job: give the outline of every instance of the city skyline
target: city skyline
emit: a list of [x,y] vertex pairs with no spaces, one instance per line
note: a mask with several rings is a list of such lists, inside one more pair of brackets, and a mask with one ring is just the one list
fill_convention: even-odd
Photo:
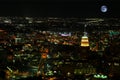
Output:
[[63,0],[38,0],[40,1],[34,0],[0,0],[0,80],[52,80],[77,80],[116,80],[120,80],[120,51],[120,12],[119,1],[117,0]]

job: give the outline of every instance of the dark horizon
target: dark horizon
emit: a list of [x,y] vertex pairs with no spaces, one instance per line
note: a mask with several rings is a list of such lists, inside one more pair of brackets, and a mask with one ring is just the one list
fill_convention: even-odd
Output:
[[[119,12],[120,8],[119,4],[120,2],[118,0],[114,1],[110,1],[106,0],[107,1],[99,0],[90,0],[92,1],[87,0],[83,1],[85,0],[79,0],[81,1],[75,0],[76,1],[72,0],[68,1],[69,0],[62,1],[64,0],[59,1],[61,0],[54,1],[56,0],[46,1],[48,0],[43,1],[45,0],[36,1],[38,0],[34,1],[35,0],[24,0],[26,1],[20,0],[22,1],[18,0],[18,1],[13,0],[9,1],[5,0],[6,1],[1,0],[3,1],[0,1],[0,16],[31,16],[48,17],[120,17],[120,10]],[[108,11],[106,13],[102,13],[100,10],[100,8],[103,4],[104,5],[108,6]]]

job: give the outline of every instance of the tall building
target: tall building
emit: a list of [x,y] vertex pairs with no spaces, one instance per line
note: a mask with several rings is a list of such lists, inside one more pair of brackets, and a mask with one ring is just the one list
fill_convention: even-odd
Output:
[[85,25],[84,28],[84,34],[81,39],[81,47],[89,47],[89,41],[86,30],[87,25]]
[[83,37],[82,35],[81,42],[81,47],[89,47],[89,41],[87,36],[85,34]]
[[82,59],[86,59],[88,57],[90,48],[89,47],[89,41],[86,30],[86,26],[85,24],[84,30],[84,34],[81,39],[80,50],[80,58]]

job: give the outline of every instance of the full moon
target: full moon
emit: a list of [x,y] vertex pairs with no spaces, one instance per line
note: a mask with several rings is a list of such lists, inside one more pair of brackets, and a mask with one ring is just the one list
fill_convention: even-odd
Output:
[[101,11],[103,12],[107,12],[108,9],[107,6],[103,5],[102,7],[101,5]]

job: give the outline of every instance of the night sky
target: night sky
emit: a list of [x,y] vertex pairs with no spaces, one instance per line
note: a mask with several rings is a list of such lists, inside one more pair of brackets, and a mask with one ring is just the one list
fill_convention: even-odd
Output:
[[[31,16],[48,17],[120,17],[120,1],[118,0],[0,0],[0,16]],[[100,8],[102,5],[106,5],[108,7],[108,11],[106,13],[102,13],[100,10]]]

